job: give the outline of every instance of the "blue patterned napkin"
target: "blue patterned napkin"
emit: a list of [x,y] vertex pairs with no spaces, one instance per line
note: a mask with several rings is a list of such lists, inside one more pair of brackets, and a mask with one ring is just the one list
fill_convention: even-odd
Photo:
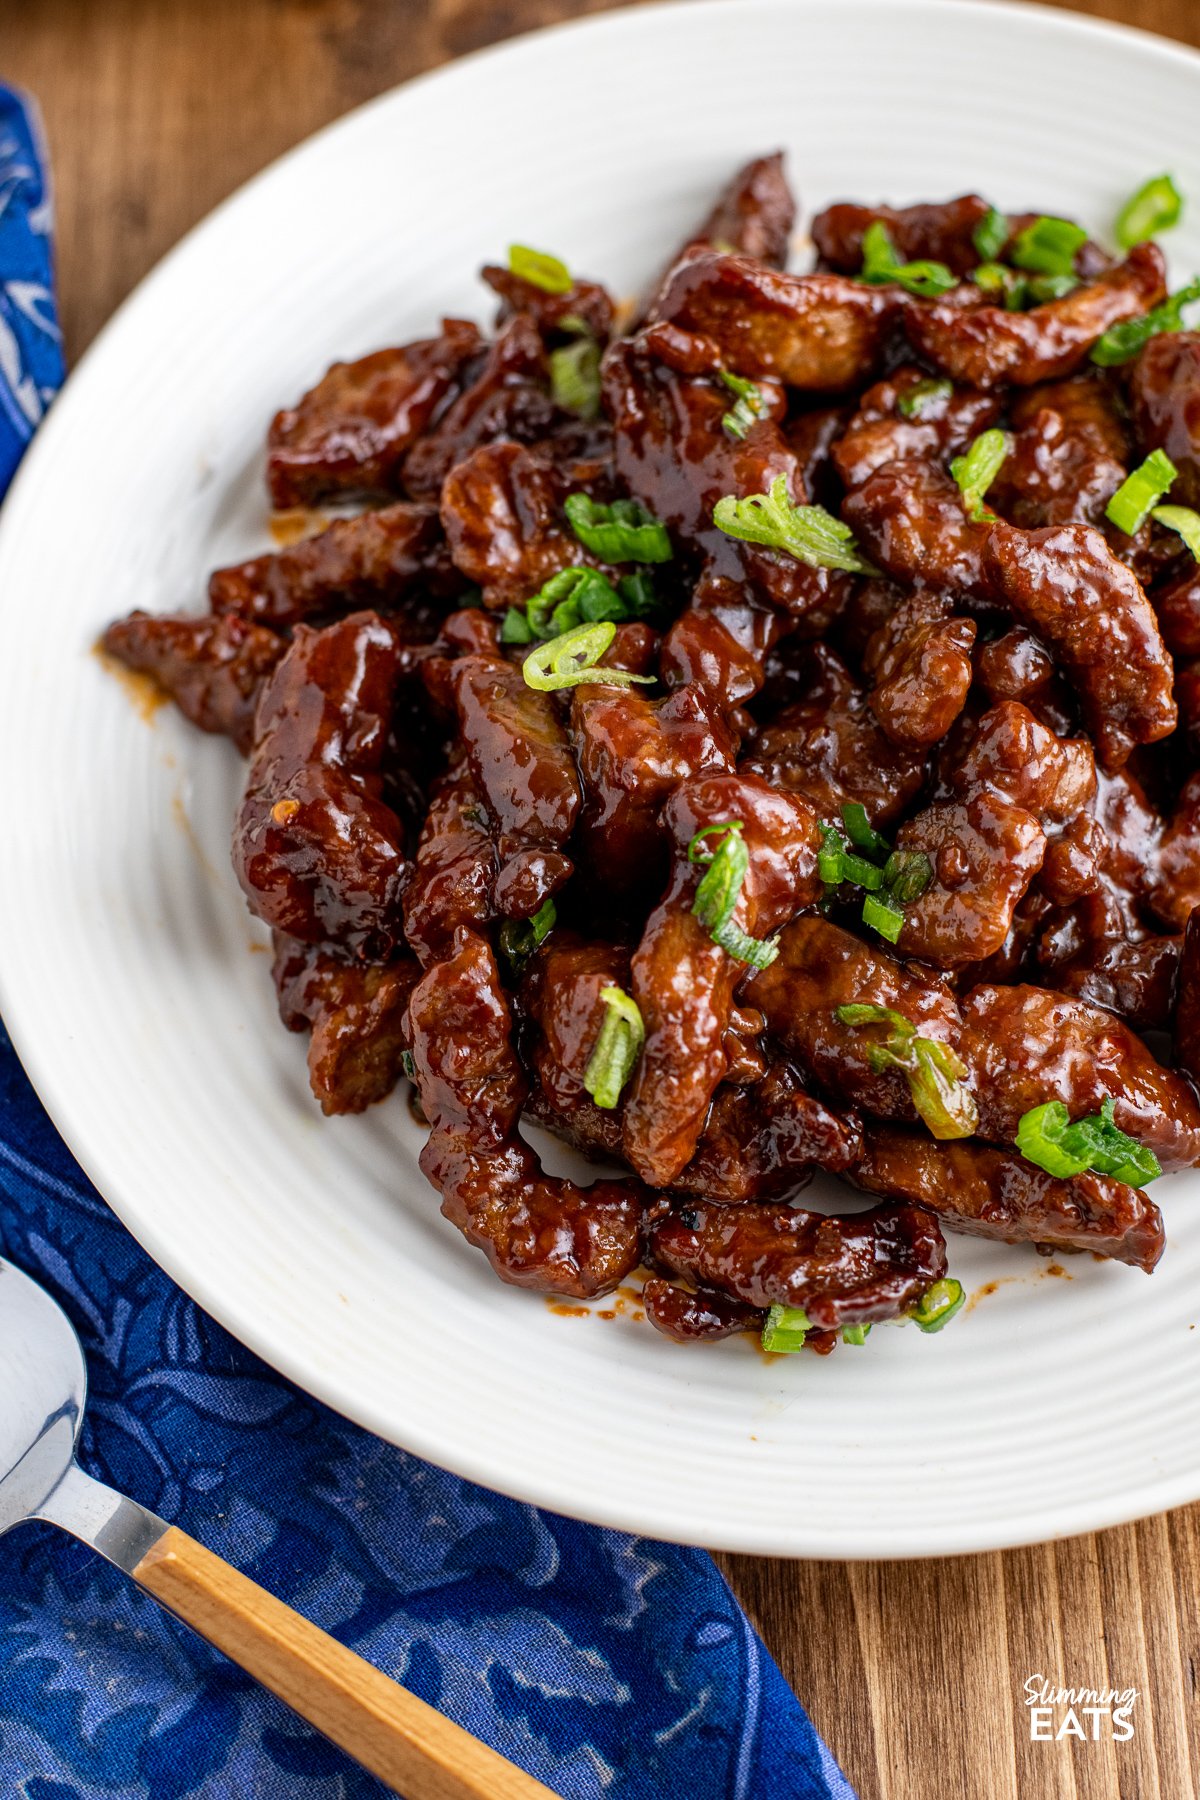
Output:
[[[67,1307],[88,1353],[91,1399],[80,1451],[84,1467],[186,1529],[570,1800],[854,1800],[854,1795],[706,1554],[578,1524],[487,1492],[387,1445],[310,1400],[248,1353],[177,1290],[110,1213],[56,1134],[0,1030],[0,1241],[5,1255],[44,1283]],[[34,1525],[0,1540],[0,1795],[42,1800],[364,1800],[386,1791],[91,1552],[51,1529]],[[0,491],[62,375],[53,317],[46,185],[35,126],[21,97],[0,86]]]

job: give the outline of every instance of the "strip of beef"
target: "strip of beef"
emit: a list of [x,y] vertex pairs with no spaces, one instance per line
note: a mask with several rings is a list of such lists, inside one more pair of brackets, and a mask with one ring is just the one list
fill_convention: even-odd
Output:
[[[707,572],[702,575],[686,608],[676,617],[663,642],[659,673],[670,686],[692,686],[728,709],[739,707],[756,694],[763,683],[769,653],[786,629],[786,620],[770,606],[752,597],[742,583]],[[831,584],[831,595],[844,591]]]
[[501,328],[468,386],[447,408],[434,427],[423,434],[405,458],[402,473],[404,487],[413,498],[437,503],[447,474],[480,445],[506,436],[528,444],[547,434],[556,422],[556,409],[549,395],[546,354],[535,320],[527,313],[517,313]]
[[885,225],[901,261],[932,260],[941,262],[965,277],[981,260],[973,241],[973,233],[991,211],[990,203],[979,195],[969,194],[941,203],[921,203],[899,209],[884,205],[872,207],[850,202],[835,203],[815,216],[810,231],[823,264],[850,276],[860,273],[863,261],[862,239],[868,227],[877,220]]
[[883,465],[846,497],[841,514],[873,561],[899,582],[981,600],[990,598],[983,563],[990,528],[968,517],[960,490],[950,476],[930,461],[906,460]]
[[671,1273],[732,1296],[758,1309],[777,1304],[804,1309],[813,1328],[823,1330],[898,1317],[946,1270],[945,1244],[937,1221],[919,1206],[887,1205],[851,1216],[828,1216],[791,1207],[750,1204],[727,1208],[689,1199],[674,1207],[650,1227],[649,1248],[655,1264]]
[[601,941],[584,942],[570,932],[556,930],[532,957],[524,973],[520,991],[521,1009],[537,1029],[529,1053],[542,1098],[551,1111],[571,1119],[580,1108],[595,1116],[584,1142],[588,1149],[620,1151],[620,1123],[615,1108],[604,1111],[592,1105],[584,1078],[607,1012],[600,991],[609,986],[629,989],[630,950]]
[[422,1170],[442,1195],[442,1212],[485,1254],[502,1279],[519,1285],[581,1297],[608,1291],[636,1266],[641,1254],[641,1219],[646,1195],[637,1183],[602,1181],[587,1190],[544,1174],[534,1154],[515,1133],[527,1083],[511,1042],[512,1019],[492,953],[485,941],[464,930],[456,940],[452,956],[428,969],[412,993],[408,1021],[419,1095],[433,1130],[420,1158]]
[[1152,336],[1134,363],[1128,386],[1136,439],[1143,454],[1162,448],[1179,471],[1169,494],[1170,503],[1200,507],[1200,331],[1182,331]]
[[602,343],[607,342],[613,323],[614,303],[603,286],[595,282],[576,278],[564,292],[551,292],[502,266],[486,265],[481,270],[482,280],[500,296],[502,303],[496,324],[503,326],[514,313],[530,314],[545,340],[561,343],[578,336],[580,324],[589,335]]
[[809,916],[796,919],[780,933],[778,960],[746,984],[746,999],[764,1014],[769,1032],[840,1107],[852,1106],[879,1117],[915,1122],[917,1118],[906,1079],[897,1070],[872,1067],[873,1032],[840,1023],[835,1012],[844,1005],[863,1003],[888,1007],[902,1014],[923,1035],[958,1049],[962,1031],[958,1005],[950,989],[927,973],[900,963],[823,918]]
[[[964,1034],[961,1051],[969,1066],[979,1110],[979,1135],[1003,1144],[1013,1144],[1022,1114],[1049,1100],[1061,1100],[1073,1119],[1098,1114],[1105,1099],[1113,1099],[1115,1126],[1153,1149],[1165,1170],[1194,1166],[1200,1159],[1200,1105],[1187,1081],[1161,1066],[1138,1037],[1108,1011],[1038,987],[980,985],[961,1000]],[[756,991],[755,1004],[764,1005]]]
[[744,966],[719,946],[691,911],[703,866],[688,862],[687,846],[700,829],[734,820],[742,821],[750,865],[732,917],[741,930],[765,938],[814,897],[820,884],[815,870],[819,831],[815,811],[800,797],[774,792],[756,776],[706,775],[679,786],[664,809],[663,823],[675,846],[675,864],[667,894],[648,920],[632,965],[632,992],[645,1024],[646,1042],[625,1109],[624,1146],[627,1159],[644,1179],[657,1186],[668,1185],[694,1154],[712,1097],[726,1070],[725,1033],[730,1022],[734,993],[745,972]]
[[1135,938],[1099,934],[1086,938],[1077,956],[1050,964],[1044,956],[1038,956],[1042,981],[1056,990],[1117,1014],[1137,1032],[1158,1031],[1169,1032],[1175,1015],[1183,937],[1150,933]]
[[977,629],[975,621],[954,616],[944,596],[920,593],[903,602],[869,639],[864,652],[864,669],[875,681],[869,697],[870,707],[891,742],[913,752],[925,751],[945,737],[966,703],[973,676],[971,652]]
[[544,458],[519,444],[506,441],[479,446],[449,473],[442,489],[441,516],[454,564],[465,578],[481,587],[485,606],[498,609],[526,600],[559,570],[591,560],[566,526],[561,508],[562,489],[558,474]]
[[979,794],[965,802],[935,802],[902,825],[895,842],[897,852],[926,854],[933,871],[932,883],[906,908],[897,946],[902,954],[946,969],[982,960],[1000,951],[1012,926],[1015,910],[1041,865],[1046,847],[1046,837],[1034,814],[993,794]]
[[1093,800],[1097,791],[1097,777],[1091,745],[1086,738],[1061,738],[1045,726],[1018,700],[1003,700],[982,714],[958,763],[949,773],[950,786],[966,799],[986,792],[1035,814],[1045,825],[1066,823],[1076,819]]
[[495,824],[501,867],[494,894],[497,910],[507,917],[528,918],[570,877],[572,865],[562,853],[577,820],[582,802],[579,779],[565,732],[549,694],[528,687],[519,667],[486,657],[466,656],[453,663],[450,677],[462,739],[475,781]]
[[762,1080],[749,1087],[722,1086],[717,1091],[694,1156],[673,1180],[673,1189],[722,1204],[790,1199],[810,1181],[815,1170],[836,1174],[848,1168],[861,1149],[861,1129],[854,1114],[839,1115],[806,1090],[786,1063],[777,1062]]
[[1067,1179],[1056,1179],[1019,1155],[972,1141],[939,1143],[925,1134],[877,1124],[866,1132],[862,1155],[850,1172],[850,1180],[870,1193],[928,1208],[950,1229],[1007,1242],[1029,1242],[1058,1249],[1087,1250],[1151,1272],[1166,1244],[1160,1209],[1142,1191],[1089,1171]]
[[844,803],[855,801],[864,804],[873,826],[884,827],[908,809],[925,782],[926,758],[892,743],[877,724],[865,693],[854,682],[844,663],[830,647],[819,643],[809,651],[809,683],[807,697],[784,708],[757,733],[741,766],[762,776],[770,784],[808,797],[824,819],[839,820]]
[[677,262],[697,247],[713,247],[725,252],[735,252],[780,269],[786,264],[797,208],[783,168],[782,151],[753,160],[739,169],[719,196],[712,209],[672,258],[650,291],[652,296],[644,312],[646,318],[657,317],[659,300]]
[[395,635],[377,615],[366,611],[319,630],[301,624],[264,690],[257,712],[255,740],[234,833],[233,866],[253,910],[274,928],[307,943],[326,940],[371,960],[383,961],[400,936],[400,899],[405,868],[401,821],[382,799],[382,766],[402,652]]
[[403,908],[405,938],[424,967],[444,955],[461,926],[481,927],[494,917],[493,891],[498,865],[490,818],[465,758],[434,784],[415,855],[412,877],[404,893]]
[[400,502],[395,505],[333,522],[327,529],[280,550],[214,572],[209,581],[209,604],[215,614],[232,614],[279,629],[319,616],[328,616],[368,606],[385,613],[402,605],[411,594],[449,596],[466,587],[449,560],[445,540],[435,508]]
[[1174,1021],[1174,1047],[1177,1064],[1196,1086],[1200,1086],[1200,913],[1194,913],[1189,919],[1185,933],[1179,976],[1177,1002]]
[[348,959],[326,946],[303,944],[276,933],[273,973],[281,1017],[289,1031],[311,1030],[308,1064],[311,1089],[326,1115],[360,1112],[389,1095],[400,1076],[405,1048],[404,1021],[411,993],[420,972],[418,964],[408,956],[382,966]]
[[1077,709],[1070,691],[1058,673],[1053,657],[1037,637],[1020,626],[1014,626],[998,638],[976,647],[975,666],[978,687],[991,701],[1018,700],[1042,723],[1060,735],[1069,732],[1077,721]]
[[1189,777],[1180,793],[1162,836],[1156,857],[1148,873],[1146,896],[1155,914],[1169,926],[1180,932],[1185,928],[1194,909],[1200,902],[1200,775],[1199,771]]
[[957,381],[988,388],[1010,383],[1020,387],[1065,377],[1078,368],[1099,338],[1114,325],[1140,316],[1166,297],[1165,262],[1156,244],[1136,245],[1125,262],[1061,298],[1021,312],[1010,312],[962,289],[942,300],[909,302],[904,319],[908,335],[917,353]]
[[662,1334],[681,1343],[719,1340],[762,1324],[762,1310],[753,1308],[729,1296],[710,1289],[687,1290],[655,1276],[645,1282],[641,1293],[647,1319]]
[[663,805],[681,781],[708,771],[733,771],[734,743],[720,711],[702,688],[688,684],[657,701],[629,687],[582,686],[574,690],[569,731],[583,785],[584,805],[575,854],[603,887],[607,904],[644,892],[660,890],[666,875],[669,849],[660,830]]
[[669,276],[657,308],[657,317],[715,341],[725,366],[748,378],[776,378],[792,388],[815,393],[840,393],[859,387],[876,372],[900,309],[900,292],[894,287],[873,287],[832,274],[798,276],[776,271],[751,258],[699,248],[684,255]]
[[1026,533],[1002,522],[990,527],[983,560],[992,588],[1018,619],[1046,643],[1076,687],[1087,724],[1105,769],[1119,770],[1137,745],[1156,742],[1174,730],[1178,716],[1172,694],[1173,669],[1152,609],[1135,576],[1113,556],[1100,532],[1077,524]]
[[[877,469],[893,461],[925,460],[939,463],[966,450],[977,435],[996,423],[1002,411],[997,395],[972,388],[951,388],[949,392],[937,391],[921,368],[906,364],[866,391],[832,451],[833,462],[847,490],[858,487]],[[913,409],[907,416],[900,406],[903,401]]]
[[1173,656],[1182,659],[1200,658],[1200,564],[1192,560],[1175,578],[1152,590],[1149,595],[1164,642]]
[[283,508],[311,505],[325,499],[360,493],[394,493],[402,491],[399,469],[408,451],[458,391],[467,368],[482,346],[476,326],[464,320],[445,320],[441,337],[376,352],[353,363],[337,363],[294,408],[281,411],[273,420],[268,439],[267,481],[273,505]]
[[103,650],[134,671],[150,676],[191,722],[204,731],[230,737],[244,755],[251,750],[255,712],[263,687],[288,646],[272,631],[237,618],[185,615],[151,615],[137,611],[107,627],[101,642]]

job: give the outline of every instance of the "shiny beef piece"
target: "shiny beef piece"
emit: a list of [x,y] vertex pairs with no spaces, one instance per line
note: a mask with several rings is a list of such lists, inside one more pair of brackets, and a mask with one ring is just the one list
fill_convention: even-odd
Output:
[[[692,686],[704,694],[706,700],[729,707],[742,706],[758,692],[764,680],[770,652],[786,629],[785,620],[768,605],[750,596],[740,582],[708,573],[701,576],[687,605],[669,629],[663,642],[659,673],[672,688]],[[832,594],[840,591],[832,582],[828,591]]]
[[917,354],[954,380],[986,389],[1006,384],[1023,387],[1068,376],[1080,366],[1098,339],[1114,325],[1140,316],[1166,297],[1165,262],[1157,246],[1148,242],[1134,248],[1125,262],[1063,297],[1018,313],[985,303],[982,294],[960,289],[940,301],[911,300],[905,312],[905,328]]
[[1018,700],[1040,721],[1057,733],[1068,731],[1076,720],[1076,710],[1050,653],[1035,635],[1018,626],[1014,626],[999,637],[976,647],[975,670],[977,687],[992,701]]
[[108,626],[100,642],[104,651],[130,669],[149,676],[195,726],[207,732],[231,738],[243,755],[249,754],[253,738],[254,717],[260,694],[288,646],[274,632],[237,617],[190,615],[152,615],[138,611]]
[[481,928],[495,916],[493,893],[499,866],[488,813],[465,758],[435,783],[415,854],[412,876],[403,896],[404,937],[424,967],[442,958],[461,927]]
[[404,487],[414,499],[438,502],[444,480],[453,468],[481,444],[505,437],[531,443],[553,428],[557,412],[549,395],[546,354],[536,323],[528,313],[516,313],[500,330],[469,385],[450,405],[432,429],[425,432],[406,456],[402,472]]
[[465,320],[445,320],[441,337],[374,353],[353,363],[337,363],[293,408],[279,412],[272,423],[268,441],[267,483],[274,506],[282,508],[305,506],[351,494],[391,494],[403,491],[400,470],[407,452],[460,389],[464,373],[483,345],[476,327]]
[[965,798],[985,793],[1001,798],[1036,815],[1045,824],[1066,823],[1078,817],[1097,795],[1097,777],[1091,745],[1085,738],[1062,739],[1042,724],[1019,700],[1004,700],[988,709],[979,719],[967,748],[950,775],[951,786]]
[[404,1025],[410,995],[420,972],[418,964],[408,956],[382,966],[348,959],[324,946],[298,943],[277,933],[273,972],[281,1018],[289,1030],[311,1029],[308,1056],[310,1085],[325,1114],[358,1113],[389,1095],[400,1077],[406,1043]]
[[871,1065],[872,1032],[843,1024],[835,1017],[838,1007],[862,1002],[892,1008],[906,1017],[924,1035],[958,1049],[962,1028],[958,1005],[951,991],[929,973],[908,967],[820,916],[797,917],[780,935],[778,960],[747,983],[744,997],[763,1013],[772,1036],[839,1106],[853,1106],[876,1116],[913,1122],[918,1119],[904,1075],[893,1069],[875,1070]]
[[1146,898],[1157,917],[1177,931],[1183,931],[1195,907],[1200,904],[1200,771],[1189,777],[1181,792],[1158,845],[1158,853],[1148,873]]
[[894,842],[897,852],[923,852],[932,864],[933,880],[924,893],[904,909],[904,921],[897,944],[900,953],[946,969],[982,960],[1000,951],[1012,926],[1015,909],[1041,865],[1046,847],[1046,836],[1033,814],[994,795],[980,794],[967,801],[930,804],[901,827]]
[[717,1092],[695,1154],[673,1181],[672,1188],[721,1204],[790,1199],[808,1183],[817,1168],[833,1174],[847,1169],[861,1148],[861,1130],[855,1115],[839,1115],[806,1090],[786,1064],[776,1064],[761,1082],[745,1087],[722,1086]]
[[925,758],[893,744],[873,718],[866,694],[855,685],[844,663],[830,648],[820,644],[810,652],[811,681],[806,698],[787,707],[757,733],[742,764],[772,785],[807,797],[823,819],[839,820],[842,806],[851,800],[864,804],[872,825],[883,829],[909,807],[925,783]]
[[1142,454],[1162,448],[1179,471],[1169,493],[1169,503],[1200,508],[1200,331],[1182,331],[1152,336],[1133,365],[1129,383],[1129,396],[1135,435]]
[[466,586],[452,566],[435,509],[401,502],[392,506],[334,521],[327,529],[280,550],[214,572],[209,581],[209,604],[215,614],[232,614],[279,630],[316,617],[329,617],[368,606],[385,613],[402,606],[410,594],[449,596]]
[[948,1229],[1009,1242],[1026,1242],[1061,1250],[1086,1250],[1151,1272],[1166,1245],[1160,1210],[1143,1192],[1089,1171],[1068,1179],[1056,1179],[1020,1155],[973,1141],[939,1143],[923,1133],[875,1124],[866,1134],[863,1153],[850,1172],[850,1180],[869,1193],[919,1206],[933,1212]]
[[401,654],[395,635],[376,614],[365,611],[320,630],[301,625],[263,692],[256,715],[255,738],[234,834],[234,868],[252,909],[272,927],[308,944],[325,940],[371,960],[383,960],[401,937],[400,898],[406,867],[400,821],[382,799],[382,765]]
[[796,211],[795,202],[783,168],[783,152],[777,152],[753,160],[737,171],[689,242],[726,248],[773,267],[782,268],[786,262]]
[[[606,942],[584,942],[570,933],[556,930],[539,949],[523,975],[520,993],[522,1009],[539,1031],[530,1056],[542,1095],[553,1112],[570,1117],[580,1107],[595,1113],[585,1083],[585,1075],[606,1014],[600,991],[609,985],[629,990],[629,950]],[[607,1117],[616,1127],[615,1134],[604,1133],[602,1141],[592,1147],[617,1150],[621,1141],[615,1108]]]
[[[944,461],[966,450],[977,435],[995,424],[1002,410],[997,395],[972,388],[954,388],[951,392],[918,398],[914,393],[928,378],[923,370],[907,364],[867,390],[832,451],[832,460],[847,490],[860,486],[876,470],[893,461]],[[919,410],[907,417],[899,405],[911,396]]]
[[869,697],[870,707],[890,741],[902,748],[921,753],[945,737],[967,701],[973,675],[971,652],[977,630],[974,621],[950,615],[948,608],[938,597],[921,595],[903,603],[868,641],[863,664],[875,682]]
[[774,378],[795,389],[815,393],[841,393],[860,386],[876,372],[900,307],[896,289],[866,286],[837,275],[796,276],[776,271],[750,258],[702,249],[687,253],[670,274],[657,307],[657,318],[711,339],[719,348],[723,365],[748,378]]
[[1200,912],[1189,918],[1184,937],[1178,984],[1178,991],[1174,1022],[1174,1050],[1177,1064],[1196,1086],[1200,1088]]
[[1072,433],[1058,412],[1045,408],[1012,436],[1010,452],[988,492],[988,504],[1015,525],[1027,530],[1062,524],[1083,523],[1105,528],[1104,509],[1127,474],[1124,464],[1095,449],[1086,437]]
[[544,338],[555,343],[567,342],[579,334],[572,322],[581,321],[589,335],[602,343],[607,342],[613,325],[614,307],[612,299],[604,287],[593,281],[576,279],[564,293],[551,293],[503,266],[485,265],[481,271],[482,280],[500,296],[502,304],[496,324],[503,326],[513,314],[522,313],[532,316]]
[[1162,585],[1151,590],[1148,596],[1155,612],[1163,640],[1172,656],[1181,659],[1194,659],[1200,657],[1200,564],[1190,559],[1182,572]]
[[988,532],[983,560],[992,589],[1025,627],[1035,632],[1049,647],[1075,687],[1101,762],[1108,771],[1119,770],[1137,745],[1156,742],[1174,730],[1177,715],[1172,693],[1173,669],[1150,604],[1133,574],[1114,558],[1100,533],[1083,525],[1064,526],[1026,533],[1000,522]]
[[675,867],[665,897],[649,918],[632,964],[631,990],[645,1024],[646,1041],[625,1106],[624,1148],[627,1160],[651,1186],[668,1186],[696,1150],[710,1101],[726,1070],[725,1034],[730,1021],[735,991],[747,970],[719,946],[691,911],[703,866],[688,862],[687,846],[700,829],[734,819],[741,819],[750,862],[733,917],[740,929],[764,938],[815,897],[819,887],[815,863],[820,834],[814,810],[800,797],[776,793],[754,775],[705,775],[681,785],[667,803],[662,819],[675,847]]
[[709,1289],[688,1290],[653,1276],[643,1285],[642,1296],[647,1319],[662,1334],[679,1342],[716,1341],[762,1324],[762,1310],[751,1307],[731,1296]]
[[1098,1114],[1105,1099],[1113,1099],[1115,1126],[1153,1149],[1165,1170],[1195,1166],[1200,1160],[1200,1107],[1189,1084],[1179,1075],[1162,1067],[1130,1029],[1105,1010],[1037,987],[980,985],[965,996],[961,1003],[964,1026],[962,1053],[969,1065],[980,1114],[979,1135],[1004,1144],[1012,1144],[1023,1113],[1051,1099],[1064,1103],[1073,1119]]
[[928,461],[908,460],[889,463],[875,471],[847,497],[841,512],[870,559],[897,581],[982,601],[990,597],[984,570],[984,556],[990,528],[968,517],[959,488],[949,475]]
[[563,494],[557,473],[543,457],[518,444],[504,441],[480,446],[453,469],[442,487],[441,516],[454,565],[467,580],[481,587],[484,605],[497,610],[528,599],[552,576],[567,567],[590,561],[566,524],[561,508]]
[[1041,975],[1045,985],[1095,1006],[1109,1009],[1140,1034],[1150,1031],[1169,1032],[1175,1014],[1183,937],[1149,933],[1138,938],[1099,936],[1086,941],[1077,956],[1048,969],[1043,962]]
[[946,1270],[945,1244],[936,1220],[921,1208],[903,1205],[883,1206],[849,1217],[828,1216],[795,1208],[752,1204],[728,1208],[685,1199],[649,1227],[649,1255],[657,1267],[762,1309],[777,1304],[804,1309],[812,1326],[819,1330],[898,1317]]
[[805,491],[811,498],[836,509],[841,484],[833,459],[833,451],[853,415],[853,406],[843,404],[811,407],[802,412],[790,414],[784,425],[784,432],[789,446],[797,457]]
[[873,207],[842,201],[817,214],[810,229],[821,261],[832,269],[848,275],[858,275],[863,263],[862,239],[868,227],[877,220],[885,225],[901,261],[928,260],[940,261],[962,277],[968,274],[981,260],[973,242],[973,233],[991,211],[990,202],[972,193],[941,203],[922,203],[899,209],[884,205]]

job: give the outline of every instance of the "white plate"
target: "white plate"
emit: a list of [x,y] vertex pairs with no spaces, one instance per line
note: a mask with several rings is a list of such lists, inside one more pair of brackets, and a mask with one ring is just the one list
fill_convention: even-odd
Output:
[[808,208],[843,195],[904,201],[979,188],[1005,207],[1059,210],[1103,227],[1132,186],[1166,166],[1198,201],[1171,245],[1178,273],[1200,266],[1200,58],[1157,41],[1051,12],[932,0],[711,0],[592,19],[479,55],[371,104],[271,168],[194,232],[138,290],[67,385],[5,508],[0,533],[0,750],[5,852],[0,892],[3,1013],[41,1095],[88,1172],[141,1242],[190,1293],[267,1360],[361,1424],[480,1482],[569,1513],[665,1537],[778,1554],[885,1556],[976,1550],[1090,1529],[1199,1497],[1200,1228],[1194,1177],[1162,1183],[1171,1244],[1156,1275],[1069,1258],[1063,1281],[1031,1252],[952,1240],[952,1266],[971,1290],[1002,1283],[939,1337],[878,1329],[863,1349],[769,1363],[744,1341],[680,1349],[632,1319],[556,1315],[541,1298],[504,1288],[448,1223],[414,1165],[420,1138],[399,1095],[364,1117],[324,1122],[307,1094],[303,1041],[279,1026],[263,949],[228,866],[228,837],[239,777],[236,755],[163,710],[148,724],[88,648],[114,614],[199,604],[207,570],[266,543],[261,447],[269,417],[335,358],[426,333],[437,314],[491,311],[473,271],[514,239],[545,245],[628,293],[655,269],[739,161],[781,143]]

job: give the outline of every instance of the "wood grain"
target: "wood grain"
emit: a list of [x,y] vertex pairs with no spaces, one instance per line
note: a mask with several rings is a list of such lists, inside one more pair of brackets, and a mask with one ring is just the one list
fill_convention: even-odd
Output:
[[[1200,1725],[1196,1701],[1200,1646],[1200,1506],[1100,1535],[998,1555],[928,1562],[848,1565],[722,1558],[726,1573],[864,1800],[912,1800],[926,1795],[968,1800],[1198,1800]],[[124,295],[182,232],[267,161],[346,109],[439,62],[558,18],[602,9],[591,0],[122,0],[1,0],[0,75],[27,85],[42,102],[55,161],[63,310],[69,354],[76,358]],[[1067,1686],[1136,1687],[1135,1734],[1128,1743],[1032,1742],[1021,1687],[1035,1673]],[[1195,0],[1080,0],[1073,10],[1133,24],[1200,46],[1200,7]]]
[[140,1585],[406,1800],[556,1800],[551,1790],[509,1762],[177,1528],[169,1527],[132,1572]]

